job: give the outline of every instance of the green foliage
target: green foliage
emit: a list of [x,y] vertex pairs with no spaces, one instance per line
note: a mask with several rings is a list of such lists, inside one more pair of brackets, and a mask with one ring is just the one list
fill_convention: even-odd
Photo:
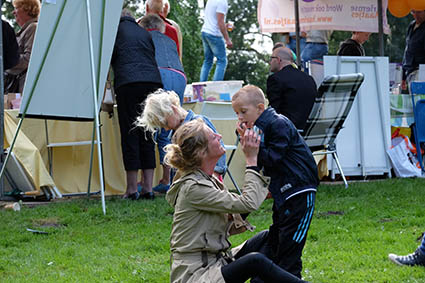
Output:
[[195,82],[199,81],[199,77],[203,59],[203,52],[201,36],[201,31],[202,23],[200,17],[198,4],[197,0],[189,0],[183,1],[173,0],[169,0],[171,9],[168,17],[178,23],[181,29],[183,37],[183,66],[189,83]]
[[256,39],[261,38],[257,45],[262,45],[265,35],[260,34],[256,11],[258,0],[236,0],[228,2],[230,6],[228,12],[227,19],[234,22],[234,29],[229,34],[233,43],[233,47],[228,53],[228,64],[225,76],[225,80],[243,80],[247,84],[253,84],[258,86],[265,91],[266,87],[266,80],[269,73],[269,68],[267,60],[268,54],[257,51],[253,46]]
[[140,18],[143,14],[141,13],[144,12],[144,1],[138,0],[124,0],[123,7],[124,8],[126,8],[132,11],[136,19]]
[[14,29],[18,31],[19,27],[17,24],[13,15],[13,12],[14,8],[10,0],[10,2],[9,2],[6,0],[1,8],[3,17],[12,25],[13,25]]

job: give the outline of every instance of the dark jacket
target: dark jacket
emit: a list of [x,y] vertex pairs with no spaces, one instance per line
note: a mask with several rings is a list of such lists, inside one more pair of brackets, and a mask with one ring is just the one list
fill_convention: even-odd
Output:
[[317,93],[317,89],[316,84],[313,78],[305,73],[289,65],[287,65],[281,70],[269,76],[267,80],[267,96],[270,105],[275,109],[277,113],[281,114],[289,118],[293,122],[297,129],[303,129],[313,106]]
[[273,108],[268,107],[260,116],[254,124],[263,131],[263,135],[258,156],[258,166],[264,169],[264,175],[271,177],[271,181],[269,189],[274,199],[274,209],[280,208],[286,199],[298,192],[307,191],[315,191],[319,183],[317,166],[311,152],[303,139],[298,132],[291,121],[286,117],[277,113]]
[[362,45],[360,44],[356,41],[350,38],[341,43],[338,52],[337,50],[337,55],[340,56],[365,56],[365,51]]
[[407,75],[419,68],[419,64],[425,64],[425,22],[422,23],[418,28],[414,30],[415,22],[416,21],[412,21],[409,25],[407,32],[406,41],[406,47],[404,52],[403,61],[403,79],[406,79]]
[[150,33],[138,25],[133,17],[122,17],[119,24],[116,39],[113,53],[111,61],[114,73],[114,88],[116,89],[123,85],[138,82],[145,82],[162,84],[160,75],[155,58],[155,48]]
[[17,42],[15,33],[13,29],[8,23],[3,20],[2,21],[2,28],[3,50],[3,56],[4,60],[3,62],[4,66],[4,70],[6,70],[13,67],[17,64],[19,59],[18,44]]

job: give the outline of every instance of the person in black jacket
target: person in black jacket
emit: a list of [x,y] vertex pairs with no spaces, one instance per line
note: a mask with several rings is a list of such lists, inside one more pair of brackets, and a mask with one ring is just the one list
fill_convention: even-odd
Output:
[[415,81],[418,77],[418,70],[420,64],[425,64],[425,10],[410,10],[414,20],[409,24],[406,36],[406,45],[403,57],[402,65],[403,63],[402,89],[406,91],[408,89],[410,82]]
[[348,39],[341,43],[338,52],[337,50],[337,55],[340,56],[365,56],[365,51],[363,47],[363,45],[369,38],[371,34],[370,32],[360,32],[354,31],[356,32],[352,32],[352,37]]
[[138,25],[130,12],[125,8],[122,13],[118,29],[111,62],[114,73],[114,87],[116,94],[117,106],[120,128],[123,159],[126,173],[127,185],[126,191],[123,197],[131,199],[138,199],[139,195],[137,187],[137,175],[140,168],[143,172],[143,191],[141,197],[144,199],[153,199],[154,195],[152,191],[153,174],[156,166],[155,161],[155,154],[154,143],[150,134],[141,129],[134,124],[138,116],[143,111],[141,104],[146,98],[151,93],[162,87],[162,83],[155,57],[155,48],[150,33]]
[[2,20],[2,28],[3,50],[3,59],[4,57],[3,66],[4,70],[6,70],[13,67],[17,64],[19,59],[18,46],[15,33],[12,27],[6,21]]
[[303,129],[310,113],[317,95],[317,87],[313,78],[305,73],[297,69],[294,63],[294,58],[290,49],[286,47],[279,47],[274,49],[270,58],[270,70],[273,74],[268,77],[267,82],[267,97],[270,105],[275,109],[277,113],[282,114],[291,120],[297,129]]
[[310,150],[292,122],[286,117],[277,113],[272,107],[265,109],[265,100],[264,95],[260,88],[248,84],[232,96],[232,106],[238,117],[238,124],[237,131],[242,137],[247,129],[256,127],[261,134],[260,149],[258,155],[258,167],[263,169],[265,175],[271,177],[269,189],[274,200],[273,207],[273,223],[270,227],[267,238],[267,243],[261,252],[265,254],[281,267],[301,279],[302,262],[301,256],[314,210],[316,189],[319,183],[317,166]]

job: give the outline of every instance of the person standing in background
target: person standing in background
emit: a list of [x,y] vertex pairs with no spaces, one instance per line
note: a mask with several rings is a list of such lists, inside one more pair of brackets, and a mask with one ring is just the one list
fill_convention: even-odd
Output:
[[328,55],[328,43],[330,38],[333,31],[329,30],[311,30],[306,33],[306,44],[301,54],[301,58],[306,72],[307,70],[306,66],[307,62],[313,60],[317,59],[322,60],[324,55]]
[[353,33],[352,31],[352,37],[348,39],[341,43],[338,52],[337,50],[337,55],[340,56],[365,56],[365,51],[363,45],[369,38],[371,34],[370,32],[358,32],[354,31]]
[[317,87],[314,79],[310,76],[294,67],[294,59],[292,51],[286,47],[279,47],[274,49],[270,58],[270,70],[272,73],[267,80],[267,97],[269,101],[269,105],[275,109],[277,113],[284,115],[294,124],[297,129],[303,130],[317,96]]
[[223,81],[227,65],[227,61],[226,48],[232,48],[233,44],[229,36],[225,22],[228,9],[228,4],[227,0],[209,0],[206,5],[205,10],[204,23],[201,30],[202,34],[202,39],[204,51],[204,61],[201,70],[200,81],[207,81],[213,62],[215,56],[217,59],[215,72],[213,77],[213,81]]
[[419,64],[425,64],[425,11],[413,10],[412,9],[411,13],[414,19],[409,25],[407,32],[406,39],[406,45],[403,58],[403,64],[402,89],[406,91],[410,83],[411,82],[416,80],[418,75]]
[[176,29],[178,38],[179,49],[179,53],[180,61],[183,62],[182,60],[183,50],[183,40],[182,33],[180,27],[177,22],[174,21],[168,18],[167,17],[170,11],[170,5],[168,0],[163,0],[163,9],[161,14],[160,15],[164,17],[168,21],[170,22],[172,26]]
[[123,9],[117,33],[111,61],[112,68],[114,72],[114,86],[116,94],[117,106],[120,129],[122,152],[127,184],[126,191],[122,197],[135,200],[139,198],[139,194],[137,186],[138,170],[143,170],[143,187],[141,199],[154,199],[154,195],[152,191],[152,185],[155,165],[155,152],[154,143],[149,133],[142,129],[134,126],[137,117],[143,110],[141,105],[149,94],[162,87],[162,83],[155,57],[155,48],[150,33],[138,25],[129,10]]
[[16,40],[16,36],[14,31],[12,27],[6,21],[2,20],[2,25],[3,55],[3,70],[5,70],[13,67],[17,64],[19,59],[18,44]]
[[5,71],[6,74],[5,79],[5,93],[23,93],[27,70],[31,55],[34,38],[37,26],[38,17],[40,12],[40,0],[14,0],[12,3],[14,7],[13,15],[14,15],[17,23],[21,28],[17,34],[17,41],[19,49],[19,56],[18,63],[12,68]]
[[178,53],[180,53],[180,49],[177,30],[171,24],[162,14],[163,10],[163,1],[161,0],[147,0],[146,5],[146,14],[156,14],[161,17],[161,18],[164,22],[166,26],[164,34],[171,38],[176,44]]
[[[155,58],[160,72],[164,90],[173,91],[178,94],[181,105],[183,102],[183,98],[187,80],[185,75],[184,70],[178,55],[175,43],[170,38],[163,34],[165,30],[165,24],[158,15],[154,14],[144,15],[139,24],[151,33],[155,48]],[[171,143],[170,137],[170,132],[163,128],[157,133],[156,138],[159,155],[159,159],[162,166],[162,177],[158,185],[153,188],[154,192],[164,193],[169,189],[170,183],[170,167],[163,162],[165,154],[163,147]]]

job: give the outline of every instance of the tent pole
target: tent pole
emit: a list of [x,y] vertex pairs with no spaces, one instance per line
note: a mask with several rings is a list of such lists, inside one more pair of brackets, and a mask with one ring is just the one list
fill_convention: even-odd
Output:
[[296,40],[296,48],[297,64],[300,68],[301,67],[300,48],[300,32],[299,13],[299,2],[300,1],[296,0],[294,2],[295,15],[295,19],[296,25],[295,24]]
[[[4,62],[3,57],[4,56],[3,51],[3,35],[2,24],[0,27],[0,97],[0,109],[2,110],[0,114],[0,151],[1,149],[0,156],[0,163],[2,166],[2,163],[4,159],[4,92],[3,63]],[[0,181],[0,199],[2,199],[4,195],[4,180],[1,174]],[[0,18],[2,17],[1,4],[0,6]]]
[[[99,176],[101,187],[102,210],[104,215],[106,214],[105,197],[104,190],[103,167],[102,154],[100,142],[100,128],[98,108],[97,86],[95,72],[95,70],[93,44],[92,32],[91,21],[90,4],[90,0],[86,0],[87,14],[88,34],[90,53],[90,60],[91,70],[94,106],[93,112],[95,120],[96,130],[97,149],[98,153],[99,171]],[[94,141],[93,139],[92,145]],[[101,54],[98,55],[101,56]]]
[[94,147],[94,143],[96,131],[96,126],[94,122],[93,124],[92,139],[90,155],[89,171],[88,180],[87,197],[91,197],[90,196],[91,178],[93,165]]
[[378,4],[378,17],[379,41],[379,54],[380,56],[384,56],[384,47],[383,28],[383,13],[382,0],[377,0]]

